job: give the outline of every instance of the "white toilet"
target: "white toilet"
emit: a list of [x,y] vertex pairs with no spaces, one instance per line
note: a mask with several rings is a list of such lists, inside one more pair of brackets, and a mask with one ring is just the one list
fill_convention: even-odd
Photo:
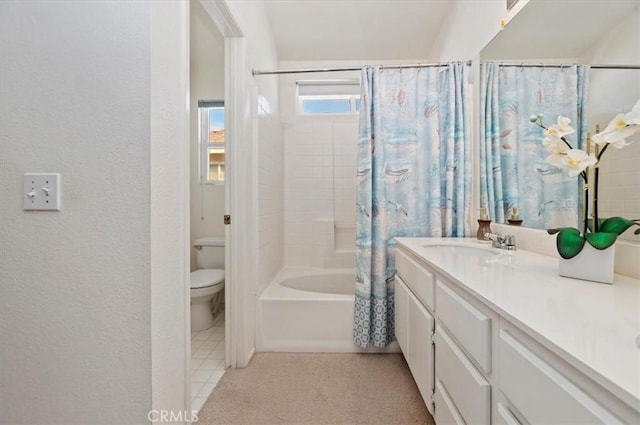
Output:
[[222,291],[224,287],[224,264],[225,242],[224,237],[205,237],[195,241],[197,269],[190,274],[191,312],[191,331],[200,331],[210,328],[214,323],[214,312],[217,312],[222,301]]

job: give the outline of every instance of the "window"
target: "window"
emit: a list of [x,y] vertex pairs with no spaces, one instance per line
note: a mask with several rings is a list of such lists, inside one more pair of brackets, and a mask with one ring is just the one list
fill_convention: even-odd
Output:
[[358,80],[316,80],[314,81],[297,81],[298,113],[304,115],[339,114],[354,114],[360,111],[360,85]]
[[225,139],[224,116],[224,101],[198,101],[199,119],[199,125],[200,133],[199,137],[200,145],[200,173],[201,183],[206,184],[221,184],[225,179]]

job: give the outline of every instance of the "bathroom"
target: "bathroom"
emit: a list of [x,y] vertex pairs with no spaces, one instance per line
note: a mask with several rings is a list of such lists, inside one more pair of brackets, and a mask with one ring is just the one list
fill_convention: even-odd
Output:
[[[362,348],[352,343],[353,291],[353,266],[355,262],[356,212],[356,188],[358,184],[357,151],[360,65],[370,63],[381,65],[413,64],[420,60],[281,60],[277,68],[283,70],[336,68],[335,72],[292,73],[273,74],[258,69],[253,71],[253,119],[259,136],[258,157],[258,217],[259,270],[255,292],[255,352],[400,352],[396,341],[383,348]],[[638,12],[625,20],[607,39],[602,45],[591,50],[583,46],[570,51],[559,47],[555,50],[513,48],[508,39],[521,39],[531,31],[531,23],[516,21],[480,53],[479,60],[534,64],[543,60],[546,65],[569,63],[635,63],[637,55],[633,51],[599,53],[612,39],[625,38],[637,31]],[[634,71],[593,69],[591,82],[593,97],[599,97],[607,81],[626,81],[619,86],[634,86],[637,80]],[[599,111],[603,126],[612,109],[629,107],[633,102],[635,91],[615,94],[619,106],[590,104],[590,111]],[[616,199],[602,198],[601,208],[609,215],[633,215],[635,206]],[[337,101],[344,101],[347,109],[319,111],[305,101]],[[473,211],[468,218],[466,236],[476,229],[472,219],[478,216],[480,201],[474,192]],[[626,160],[617,177],[638,172],[632,161]],[[517,239],[541,238],[516,228]],[[621,238],[638,242],[632,232],[626,232]],[[633,147],[625,151],[625,155],[637,155]],[[547,239],[538,250],[548,249],[549,243]],[[606,179],[608,187],[620,184]],[[478,164],[475,158],[473,166],[477,172]],[[272,19],[278,26],[277,13]],[[275,87],[278,97],[271,96]],[[278,100],[270,104],[268,98]]]
[[[420,63],[420,59],[364,59],[358,60],[280,60],[277,70],[338,68],[336,72],[290,73],[274,74],[254,69],[251,90],[253,124],[258,134],[257,206],[258,248],[256,286],[250,289],[256,307],[252,318],[255,322],[255,352],[307,352],[312,353],[401,352],[395,341],[384,347],[359,347],[353,343],[352,326],[354,295],[353,281],[357,214],[356,189],[358,185],[358,152],[357,148],[360,98],[360,66],[364,64],[391,65]],[[481,60],[537,64],[542,59],[549,66],[566,62],[595,63],[626,63],[635,60],[634,52],[624,52],[622,57],[610,53],[598,56],[596,47],[592,51],[580,51],[581,56],[573,57],[576,52],[559,49],[555,51],[513,49],[507,40],[531,31],[527,22],[515,22],[478,55]],[[637,78],[627,70],[594,70],[592,74],[592,89],[597,97],[608,80],[636,82]],[[626,18],[619,35],[609,36],[623,38],[636,29],[638,16]],[[634,210],[607,210],[621,202],[604,198],[601,207],[609,215],[618,214],[628,216]],[[473,217],[478,215],[480,201],[474,193],[473,210],[468,218],[466,236],[476,229]],[[192,222],[202,219],[201,205],[192,202]],[[347,108],[336,111],[321,102],[338,100]],[[279,26],[277,5],[272,5],[272,25]],[[625,93],[626,98],[617,98],[626,108],[636,94]],[[517,239],[534,238],[524,230],[516,229]],[[635,172],[635,165],[624,161],[629,170],[620,172]],[[634,241],[633,232],[626,232],[622,238]],[[191,190],[201,191],[204,185],[196,184]],[[624,153],[635,156],[634,147]],[[610,110],[605,110],[602,125]],[[472,166],[478,171],[477,158]],[[548,249],[548,240],[541,246]],[[328,107],[324,112],[315,108]],[[618,184],[607,180],[609,186]],[[599,109],[593,104],[590,111]]]
[[[324,50],[313,46],[314,37],[286,46],[287,35],[313,2],[205,0],[194,2],[1,2],[1,112],[2,235],[1,252],[3,363],[0,421],[10,423],[147,423],[149,409],[198,410],[224,371],[245,370],[262,352],[362,352],[352,341],[353,276],[355,255],[357,161],[358,113],[309,117],[299,114],[296,94],[333,80],[334,86],[349,86],[361,77],[359,71],[275,75],[252,72],[294,68],[359,68],[364,65],[426,64],[470,60],[472,85],[481,79],[477,61],[552,63],[639,63],[630,50],[590,52],[550,52],[543,47],[567,39],[570,45],[605,18],[604,11],[589,24],[561,16],[549,26],[521,24],[527,13],[548,2],[520,0],[508,11],[503,0],[435,2],[430,26],[410,19],[422,2],[405,1],[398,24],[384,29],[389,36],[376,45],[360,38],[361,51],[348,44],[342,18],[361,24],[385,22],[401,1],[373,3],[378,6],[357,12],[358,1],[344,1],[345,15],[335,19],[334,45]],[[225,236],[225,252],[224,288],[216,292],[212,327],[191,333],[190,272],[196,271],[201,238]],[[637,180],[637,142],[621,151],[610,150],[603,166],[619,172],[616,180],[602,179],[601,214],[637,217],[636,187],[619,183]],[[202,181],[198,103],[215,110],[224,101],[225,143],[224,185]],[[63,175],[62,209],[58,212],[23,212],[22,173],[53,170]],[[592,98],[604,98],[609,105],[596,118],[604,127],[614,113],[630,108],[637,76],[614,93],[606,79],[621,81],[634,71],[591,70]],[[555,255],[554,241],[541,229],[501,227],[493,223],[492,230],[515,234],[520,254],[538,244]],[[475,178],[468,222],[470,236],[475,235],[482,197]],[[639,236],[626,233],[617,255],[636,260]],[[390,42],[403,27],[415,36],[402,49]],[[214,139],[210,158],[221,178],[220,147]],[[575,340],[597,354],[607,344]],[[621,37],[623,47],[637,34],[630,25]],[[638,24],[638,10],[617,20]],[[608,286],[587,286],[592,300]],[[603,394],[603,403],[620,398],[620,391]],[[624,307],[635,299],[629,296],[611,300]],[[578,383],[587,386],[601,378],[595,373]],[[562,302],[579,310],[579,303],[563,294]],[[475,86],[471,101],[477,111],[481,99]],[[471,115],[475,141],[479,138],[476,113]],[[598,309],[583,315],[589,328]],[[564,313],[561,302],[551,300],[548,306]],[[350,107],[357,108],[357,98],[347,91]],[[403,351],[395,342],[380,351]],[[230,215],[231,226],[224,226],[223,216]],[[331,275],[330,285],[316,278]],[[109,117],[96,123],[96,113]],[[208,127],[220,135],[218,123]],[[320,283],[324,291],[309,290]],[[505,44],[518,50],[501,51]],[[476,310],[491,318],[492,311]],[[321,33],[309,24],[309,33]],[[201,48],[207,53],[189,54]]]

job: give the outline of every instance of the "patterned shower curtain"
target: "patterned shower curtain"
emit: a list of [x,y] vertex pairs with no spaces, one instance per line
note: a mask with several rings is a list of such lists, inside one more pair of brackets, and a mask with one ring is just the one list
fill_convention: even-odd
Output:
[[579,179],[569,177],[559,169],[543,161],[549,155],[541,143],[544,137],[542,128],[530,122],[530,116],[542,113],[544,126],[555,124],[559,115],[568,116],[576,132],[567,136],[573,147],[584,149],[586,142],[586,122],[585,107],[588,88],[589,66],[535,67],[502,66],[497,63],[486,62],[481,64],[480,149],[480,206],[487,207],[491,220],[503,223],[516,207],[525,227],[548,228],[567,226],[579,228],[579,209],[582,193]]
[[438,67],[397,69],[365,68],[362,72],[362,104],[359,123],[356,261],[356,283],[354,325],[354,342],[361,347],[383,347],[394,339],[394,293],[393,282],[395,273],[394,238],[403,236],[420,237],[462,237],[471,235],[469,221],[471,162],[468,111],[467,64],[453,63]]

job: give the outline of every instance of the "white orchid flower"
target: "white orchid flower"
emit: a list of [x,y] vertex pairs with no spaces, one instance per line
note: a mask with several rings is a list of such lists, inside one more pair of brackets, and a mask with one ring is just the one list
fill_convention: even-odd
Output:
[[629,113],[625,114],[626,120],[631,123],[636,125],[640,125],[640,100],[637,101],[639,102],[637,102]]
[[595,135],[591,138],[596,144],[601,145],[611,144],[615,149],[620,149],[630,144],[624,140],[640,130],[640,101],[638,101],[630,112],[618,114],[614,118],[601,133]]
[[607,126],[604,131],[593,136],[592,139],[596,144],[601,145],[612,144],[613,147],[620,149],[628,145],[625,140],[628,137],[632,135],[640,129],[640,124],[634,124],[628,121],[627,116],[629,114],[618,114]]
[[545,158],[545,162],[553,166],[561,169],[566,168],[566,164],[565,157],[566,159],[566,154],[553,153]]
[[554,136],[547,136],[542,142],[543,145],[548,152],[556,155],[561,154],[565,154],[570,148],[560,137]]
[[588,154],[584,151],[579,149],[570,149],[564,157],[563,159],[566,166],[562,168],[568,168],[568,174],[570,177],[574,177],[578,175],[588,167],[595,165],[598,162],[594,154]]
[[560,115],[559,115],[557,119],[557,124],[556,124],[559,129],[566,134],[574,133],[574,129],[570,126],[571,120],[567,117]]
[[561,115],[557,118],[557,123],[548,127],[545,131],[545,135],[549,138],[560,138],[569,134],[570,134],[576,131],[569,125],[571,121],[568,117],[565,117]]

